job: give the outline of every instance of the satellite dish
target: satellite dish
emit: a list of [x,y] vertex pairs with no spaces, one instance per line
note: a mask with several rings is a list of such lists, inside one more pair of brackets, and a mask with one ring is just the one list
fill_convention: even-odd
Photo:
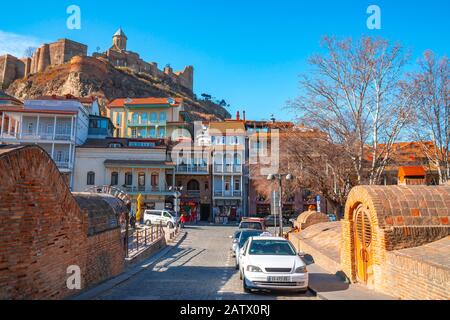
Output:
[[171,98],[168,98],[168,103],[171,105],[175,104],[175,99]]

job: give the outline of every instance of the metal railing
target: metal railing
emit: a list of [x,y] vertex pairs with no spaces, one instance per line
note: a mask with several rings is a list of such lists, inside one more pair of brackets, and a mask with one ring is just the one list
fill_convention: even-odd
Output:
[[242,173],[242,165],[230,165],[232,164],[221,165],[215,164],[214,167],[214,172],[217,173]]
[[146,226],[141,229],[130,230],[130,232],[127,243],[127,250],[126,254],[128,258],[131,252],[137,252],[150,246],[154,243],[158,241],[165,236],[163,225],[159,223],[159,225]]
[[129,193],[156,193],[168,193],[172,192],[167,187],[159,186],[146,187],[142,186],[123,186],[118,188],[122,190],[123,191]]
[[179,173],[208,173],[208,166],[206,165],[178,165],[176,168],[176,172]]
[[242,191],[214,191],[214,196],[219,197],[242,197]]

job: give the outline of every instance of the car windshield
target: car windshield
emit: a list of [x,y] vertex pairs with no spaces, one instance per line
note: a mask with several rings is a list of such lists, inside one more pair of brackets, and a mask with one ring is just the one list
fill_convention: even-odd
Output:
[[262,229],[261,231],[257,230],[251,231],[243,231],[240,236],[239,241],[239,246],[242,247],[244,245],[248,238],[261,235],[263,233]]
[[272,255],[291,256],[295,256],[296,254],[295,250],[292,247],[289,242],[281,240],[253,240],[250,247],[249,252],[250,255]]
[[262,226],[261,223],[255,222],[241,222],[240,227],[242,229],[253,229],[262,230]]
[[233,238],[235,239],[239,239],[240,236],[242,231],[240,230],[239,230],[235,232]]

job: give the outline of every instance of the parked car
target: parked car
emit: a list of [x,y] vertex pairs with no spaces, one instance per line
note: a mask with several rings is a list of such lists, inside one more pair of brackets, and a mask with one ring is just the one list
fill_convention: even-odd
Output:
[[235,255],[236,249],[238,246],[239,237],[243,229],[237,229],[232,236],[229,237],[232,239],[232,243],[231,248],[233,256]]
[[[279,226],[279,216],[273,215],[269,215],[264,219],[265,221],[265,225],[268,226],[275,226],[275,219],[276,221],[276,226]],[[283,215],[283,226],[287,226],[290,225],[289,220],[285,217]]]
[[174,228],[179,222],[179,218],[174,211],[166,210],[145,210],[144,213],[144,223],[147,225],[157,225],[161,224],[170,228]]
[[249,229],[264,230],[266,229],[265,220],[262,218],[242,218],[242,219],[239,225],[239,229]]
[[332,214],[328,214],[327,217],[328,215],[329,220],[333,222],[336,221],[337,221],[337,219],[336,215]]
[[248,229],[242,229],[237,240],[235,248],[235,254],[234,252],[236,264],[236,269],[239,269],[239,254],[240,250],[248,239],[251,237],[256,236],[260,236],[260,235],[265,233],[266,232],[262,230]]
[[244,292],[249,292],[253,289],[280,290],[288,290],[301,292],[303,293],[307,291],[309,278],[307,271],[306,264],[289,241],[280,237],[250,237],[241,249],[239,255],[239,271],[242,282]]

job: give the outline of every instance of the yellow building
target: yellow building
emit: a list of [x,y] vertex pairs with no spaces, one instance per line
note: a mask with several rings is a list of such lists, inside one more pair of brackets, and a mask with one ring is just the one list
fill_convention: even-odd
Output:
[[184,127],[185,118],[183,99],[177,98],[151,98],[117,99],[113,100],[107,107],[107,115],[112,121],[116,128],[115,136],[123,138],[163,139],[175,137],[182,134],[180,129]]

